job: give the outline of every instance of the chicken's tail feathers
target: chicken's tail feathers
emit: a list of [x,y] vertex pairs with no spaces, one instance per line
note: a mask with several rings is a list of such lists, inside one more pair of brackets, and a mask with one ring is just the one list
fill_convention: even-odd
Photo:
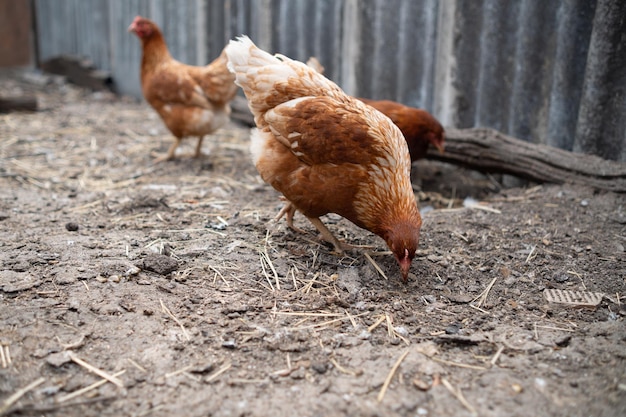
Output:
[[245,35],[242,35],[233,40],[230,40],[225,49],[226,54],[228,58],[228,67],[231,72],[236,74],[238,70],[241,70],[241,67],[247,65],[249,59],[252,53],[253,49],[258,49],[249,37]]
[[343,96],[344,94],[337,85],[303,63],[279,54],[273,55],[257,47],[247,36],[243,35],[229,42],[225,49],[228,60],[228,68],[236,77],[236,84],[242,88],[248,100],[249,106],[255,117],[262,115],[268,110],[278,105],[296,98],[307,96]]
[[269,65],[280,64],[281,61],[267,52],[257,47],[248,36],[242,35],[233,40],[231,39],[225,49],[228,60],[228,68],[237,78],[237,84],[245,89],[245,84],[251,82],[250,76],[256,74],[259,68]]

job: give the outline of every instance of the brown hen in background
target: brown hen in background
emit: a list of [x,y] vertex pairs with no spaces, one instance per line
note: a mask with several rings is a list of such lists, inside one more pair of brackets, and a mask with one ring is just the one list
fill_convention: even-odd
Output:
[[[373,107],[387,116],[400,128],[407,143],[411,157],[411,162],[424,158],[431,144],[442,153],[444,152],[444,146],[445,138],[444,129],[434,116],[425,110],[407,106],[397,102],[389,100],[375,100],[363,98],[358,99]],[[316,57],[310,57],[307,62],[308,66],[323,74],[325,69]]]
[[141,67],[141,81],[143,94],[148,103],[155,109],[169,130],[175,137],[175,141],[170,147],[166,155],[157,158],[156,162],[173,159],[177,148],[184,137],[193,136],[198,137],[195,153],[195,157],[200,157],[203,137],[228,123],[230,112],[229,102],[233,99],[237,91],[233,76],[226,67],[227,61],[224,52],[207,66],[194,66],[181,63],[171,56],[164,38],[158,26],[149,19],[137,16],[128,28],[129,32],[135,33],[141,41],[143,52]]
[[428,112],[424,110],[408,106],[389,100],[375,100],[359,98],[362,101],[378,110],[387,116],[400,128],[407,143],[411,157],[411,162],[424,158],[428,150],[429,145],[432,145],[442,153],[444,152],[444,145],[445,137],[444,130],[440,123]]

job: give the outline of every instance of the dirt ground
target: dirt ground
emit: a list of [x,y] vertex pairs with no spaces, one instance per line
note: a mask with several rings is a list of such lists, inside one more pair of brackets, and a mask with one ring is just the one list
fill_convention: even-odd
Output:
[[[186,141],[176,161],[153,165],[154,153],[165,153],[172,139],[152,109],[136,100],[81,90],[52,77],[3,73],[0,94],[36,93],[40,112],[0,114],[0,415],[73,416],[473,416],[626,416],[626,338],[624,296],[626,292],[626,196],[577,187],[531,184],[518,188],[503,188],[497,178],[427,161],[414,165],[414,180],[424,219],[421,244],[407,285],[400,282],[398,267],[381,240],[334,215],[323,221],[348,243],[371,246],[337,257],[300,215],[295,222],[310,234],[297,234],[272,220],[282,206],[277,193],[259,178],[247,152],[249,129],[234,124],[205,140],[203,159],[190,158],[195,140]],[[603,293],[599,306],[584,308],[547,302],[543,291],[551,289]]]

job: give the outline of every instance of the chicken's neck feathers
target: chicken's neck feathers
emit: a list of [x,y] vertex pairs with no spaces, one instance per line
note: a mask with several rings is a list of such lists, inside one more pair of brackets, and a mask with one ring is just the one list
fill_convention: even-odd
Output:
[[165,40],[160,32],[155,32],[151,37],[143,40],[142,70],[149,71],[155,69],[159,64],[173,60],[166,43]]

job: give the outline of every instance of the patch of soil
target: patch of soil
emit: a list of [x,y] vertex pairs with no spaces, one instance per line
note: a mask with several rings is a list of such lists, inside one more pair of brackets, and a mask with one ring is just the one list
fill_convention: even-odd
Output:
[[[192,159],[194,140],[183,143],[178,160],[154,165],[154,151],[165,152],[172,138],[148,105],[102,93],[90,93],[59,82],[26,82],[19,73],[0,79],[0,93],[28,92],[38,95],[40,112],[0,115],[0,382],[0,415],[91,416],[147,415],[232,416],[300,415],[433,416],[626,415],[626,333],[622,300],[626,289],[626,199],[621,195],[568,186],[503,187],[499,179],[428,161],[418,162],[414,175],[424,219],[421,245],[406,286],[400,280],[397,265],[381,240],[335,215],[325,216],[324,222],[345,242],[371,246],[337,257],[300,215],[295,223],[310,233],[302,235],[271,221],[281,207],[278,193],[262,182],[249,158],[247,129],[233,124],[205,141],[205,158]],[[589,310],[549,304],[542,295],[545,289],[603,292],[601,305]],[[105,372],[112,382],[90,385],[103,380],[92,368]]]

